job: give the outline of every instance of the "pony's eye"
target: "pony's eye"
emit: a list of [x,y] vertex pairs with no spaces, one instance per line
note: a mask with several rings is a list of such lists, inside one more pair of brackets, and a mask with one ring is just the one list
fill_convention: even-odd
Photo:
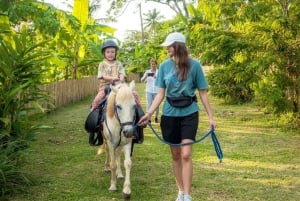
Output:
[[117,109],[121,110],[122,109],[121,105],[116,105]]

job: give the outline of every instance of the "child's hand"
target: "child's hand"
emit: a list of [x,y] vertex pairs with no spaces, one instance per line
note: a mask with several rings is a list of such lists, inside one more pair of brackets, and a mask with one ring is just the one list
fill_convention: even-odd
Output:
[[113,78],[111,81],[112,86],[113,85],[117,84],[120,80],[119,78]]

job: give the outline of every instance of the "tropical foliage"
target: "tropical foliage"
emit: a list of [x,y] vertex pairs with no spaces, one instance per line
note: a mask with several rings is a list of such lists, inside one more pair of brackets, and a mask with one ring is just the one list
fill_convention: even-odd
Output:
[[267,110],[281,113],[290,111],[299,112],[300,106],[300,84],[299,79],[300,75],[299,60],[300,56],[299,41],[299,1],[283,1],[273,2],[242,2],[238,3],[235,1],[224,3],[220,7],[220,2],[203,1],[199,4],[196,16],[207,16],[202,22],[194,21],[189,25],[193,28],[190,36],[198,39],[195,48],[196,52],[202,51],[202,56],[203,61],[216,68],[208,75],[212,85],[211,90],[214,95],[234,101],[242,102],[254,99],[258,100],[261,105],[266,106]]
[[[288,122],[291,126],[300,129],[300,40],[299,34],[300,18],[300,0],[256,1],[244,1],[222,0],[212,1],[206,0],[198,1],[175,1],[151,0],[169,7],[177,14],[172,20],[163,20],[163,14],[156,10],[152,10],[145,14],[140,16],[143,22],[142,30],[129,32],[124,41],[118,41],[121,47],[118,58],[125,65],[127,73],[131,72],[141,74],[149,67],[149,60],[154,57],[160,62],[167,58],[166,50],[158,46],[170,32],[177,31],[184,33],[187,37],[187,42],[191,55],[212,68],[207,77],[210,84],[210,93],[229,103],[242,103],[254,101],[267,112],[282,115],[278,119],[283,122]],[[0,177],[0,190],[2,195],[11,192],[13,186],[26,180],[20,178],[18,168],[22,154],[28,148],[28,142],[34,138],[36,127],[34,120],[44,112],[40,104],[47,104],[47,96],[40,90],[39,85],[44,83],[70,79],[76,79],[86,76],[95,75],[97,71],[97,64],[103,59],[100,49],[103,40],[113,37],[115,30],[104,23],[123,13],[129,3],[142,3],[138,1],[119,0],[115,1],[105,1],[109,5],[109,11],[104,19],[96,19],[94,14],[103,4],[102,0],[87,1],[75,0],[72,12],[57,9],[51,5],[34,0],[21,0],[11,1],[5,0],[0,2],[0,149],[0,168],[2,177]]]
[[[65,79],[76,78],[96,72],[94,66],[100,59],[99,44],[101,42],[98,36],[111,36],[114,30],[108,26],[96,24],[94,20],[87,20],[87,18],[77,18],[70,14],[56,9],[48,5],[35,1],[1,1],[0,34],[0,145],[0,184],[1,197],[18,189],[16,186],[23,186],[16,184],[21,184],[28,180],[19,171],[24,153],[28,150],[28,145],[29,141],[33,140],[37,129],[42,127],[36,124],[36,120],[45,112],[40,104],[48,104],[47,100],[47,96],[40,88],[41,84]],[[79,20],[85,20],[85,24]],[[76,13],[76,9],[74,9],[74,16]]]
[[0,145],[0,169],[1,171],[0,184],[1,182],[0,191],[3,195],[13,189],[16,183],[23,182],[17,168],[21,165],[22,154],[28,147],[28,142],[34,139],[34,134],[38,126],[34,123],[40,116],[43,111],[40,103],[45,102],[47,97],[39,87],[47,69],[43,62],[49,57],[49,52],[44,49],[46,41],[41,43],[29,42],[27,37],[28,33],[24,30],[18,34],[11,34],[10,38],[0,37],[0,64],[1,68],[0,73]]
[[[188,11],[188,15],[184,15],[178,11],[174,19],[159,23],[153,36],[153,29],[145,34],[137,32],[128,37],[124,45],[134,53],[128,69],[140,73],[147,68],[149,58],[154,57],[161,61],[166,57],[165,51],[159,45],[170,31],[182,31],[188,38],[188,45],[192,56],[201,60],[203,64],[213,67],[208,76],[211,94],[223,99],[229,103],[242,103],[250,101],[255,101],[269,113],[283,114],[290,113],[294,114],[292,119],[299,119],[300,101],[300,73],[299,60],[300,56],[299,35],[299,25],[300,19],[299,10],[300,0],[283,0],[270,2],[258,1],[208,1],[204,0],[195,5],[190,3],[184,4]],[[154,1],[172,7],[172,1]],[[138,39],[139,34],[147,36],[142,44]],[[145,25],[149,26],[149,20],[145,20]],[[185,1],[177,1],[182,3]]]

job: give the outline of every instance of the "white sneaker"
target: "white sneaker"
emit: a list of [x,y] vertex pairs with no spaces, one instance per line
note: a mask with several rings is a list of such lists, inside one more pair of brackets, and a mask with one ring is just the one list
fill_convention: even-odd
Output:
[[184,196],[183,192],[179,192],[178,195],[177,199],[174,201],[184,201]]
[[184,195],[183,201],[192,201],[192,197],[189,195]]

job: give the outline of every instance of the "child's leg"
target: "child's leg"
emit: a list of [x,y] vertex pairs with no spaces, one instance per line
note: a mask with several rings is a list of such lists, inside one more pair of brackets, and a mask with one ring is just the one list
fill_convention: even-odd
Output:
[[141,107],[141,103],[138,95],[136,91],[133,91],[133,95],[136,103],[138,107],[142,108]]
[[[141,116],[142,117],[144,115],[144,111],[143,111],[139,97],[136,91],[134,91],[133,94],[135,101],[137,105],[137,115],[136,122],[137,120],[136,124],[139,120]],[[133,143],[137,143],[139,144],[143,143],[144,139],[143,127],[139,126],[137,128],[137,134],[136,139],[133,140]]]
[[101,86],[99,89],[98,93],[94,99],[92,103],[91,110],[92,111],[99,106],[99,104],[101,101],[102,100],[105,98],[105,86]]

